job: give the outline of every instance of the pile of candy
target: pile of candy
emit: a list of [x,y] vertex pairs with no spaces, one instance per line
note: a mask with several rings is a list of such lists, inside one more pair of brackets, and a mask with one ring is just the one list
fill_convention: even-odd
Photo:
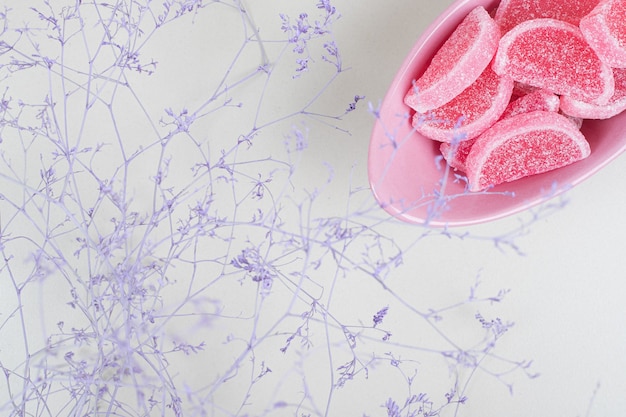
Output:
[[480,5],[469,13],[435,55],[426,70],[406,94],[405,103],[416,111],[412,119],[413,127],[424,136],[441,142],[440,149],[450,166],[466,173],[470,191],[480,191],[494,185],[562,167],[587,157],[591,149],[580,129],[583,119],[606,119],[626,110],[626,0],[503,0],[491,15]]

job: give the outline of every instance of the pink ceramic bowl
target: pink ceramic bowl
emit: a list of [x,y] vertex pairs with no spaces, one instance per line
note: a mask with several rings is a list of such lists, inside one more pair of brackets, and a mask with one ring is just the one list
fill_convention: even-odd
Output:
[[370,141],[368,166],[370,186],[377,201],[392,216],[407,222],[432,226],[458,226],[475,224],[490,221],[522,211],[556,196],[594,174],[626,149],[626,112],[607,120],[585,120],[582,131],[591,145],[591,155],[584,160],[563,168],[499,185],[484,193],[470,193],[465,191],[465,182],[456,180],[453,170],[446,168],[445,161],[435,162],[439,154],[439,143],[426,138],[413,130],[410,123],[411,109],[403,103],[404,96],[411,86],[413,81],[421,75],[438,49],[467,14],[475,7],[481,5],[490,11],[497,6],[498,0],[458,0],[447,9],[425,32],[411,50],[394,79],[380,108]]

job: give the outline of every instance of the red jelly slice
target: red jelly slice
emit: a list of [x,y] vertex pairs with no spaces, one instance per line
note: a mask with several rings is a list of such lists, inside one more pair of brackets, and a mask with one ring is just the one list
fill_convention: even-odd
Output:
[[465,163],[468,155],[476,139],[472,139],[454,144],[450,143],[442,143],[440,146],[440,152],[450,167],[463,172],[466,172]]
[[589,15],[584,17],[580,22],[580,28],[584,37],[600,58],[606,62],[610,67],[622,68],[626,68],[626,1],[622,0],[603,0]]
[[528,94],[540,89],[540,88],[532,86],[522,83],[518,82],[514,82],[514,86],[512,94],[512,96],[517,97],[521,97]]
[[558,112],[560,103],[559,97],[550,91],[542,89],[538,89],[514,100],[510,103],[502,114],[501,118],[511,117],[517,114],[540,110]]
[[509,102],[514,83],[508,76],[500,77],[489,66],[473,84],[449,102],[425,114],[416,113],[413,118],[412,124],[418,132],[432,139],[444,142],[451,142],[455,140],[467,140],[477,136],[498,120]]
[[614,116],[626,110],[626,68],[614,68],[613,71],[615,83],[615,90],[614,94],[606,105],[599,106],[584,102],[575,100],[565,96],[561,97],[561,101],[560,106],[562,111],[566,114],[570,116],[587,119],[606,119]]
[[479,6],[471,11],[436,53],[423,75],[415,81],[414,85],[405,96],[405,103],[417,111],[423,113],[441,106],[454,98],[472,84],[481,74],[491,61],[497,48],[500,37],[500,30],[498,26],[483,7]]
[[470,191],[481,191],[491,186],[562,167],[587,157],[590,153],[590,147],[584,137],[567,118],[555,112],[536,111],[521,114],[501,120],[476,139],[465,162]]
[[[538,90],[518,98],[510,102],[506,109],[501,115],[501,119],[514,116],[518,114],[534,111],[551,111],[555,112],[559,110],[559,97],[547,90],[538,89]],[[476,138],[456,143],[442,143],[440,146],[440,151],[447,162],[452,168],[465,172],[465,162],[473,144]]]
[[559,95],[567,95],[579,100],[600,104],[606,104],[614,92],[614,82],[611,68],[599,58],[583,37],[580,28],[558,20],[541,18],[522,22],[502,37],[493,64],[494,71],[500,75],[509,75],[516,81],[550,90]]
[[499,24],[503,34],[507,32],[515,26],[524,21],[540,18],[550,18],[560,20],[578,26],[581,18],[590,13],[600,0],[502,0],[497,9],[494,17],[495,21]]

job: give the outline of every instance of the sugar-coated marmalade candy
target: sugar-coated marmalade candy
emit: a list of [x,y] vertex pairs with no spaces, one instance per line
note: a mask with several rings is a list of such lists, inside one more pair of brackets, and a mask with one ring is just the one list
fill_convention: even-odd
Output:
[[496,51],[500,37],[500,30],[498,26],[482,6],[478,6],[468,14],[438,51],[421,77],[415,81],[414,85],[407,93],[405,97],[405,103],[416,111],[423,113],[441,106],[450,101],[473,83],[490,63]]
[[566,114],[560,109],[558,114],[561,114],[567,118],[573,123],[576,128],[580,130],[582,127],[584,120],[584,118],[577,117]]
[[509,104],[501,116],[501,118],[511,117],[517,114],[540,110],[558,112],[560,103],[558,96],[548,90],[542,89],[537,89],[537,90],[517,98],[509,103]]
[[459,171],[466,172],[465,164],[467,157],[476,138],[456,143],[443,142],[440,146],[440,151],[449,166]]
[[515,26],[524,21],[540,18],[550,18],[560,20],[578,26],[580,19],[586,15],[598,4],[599,0],[501,0],[495,13],[494,18],[499,25],[503,35]]
[[[551,111],[555,112],[559,110],[559,97],[547,90],[538,89],[534,91],[511,101],[500,117],[502,119],[514,116],[521,113],[525,113],[533,111]],[[465,172],[465,162],[473,144],[476,138],[456,143],[442,143],[440,146],[440,151],[449,165],[456,170]]]
[[609,66],[619,68],[626,68],[626,0],[602,0],[588,15],[581,19],[580,24],[580,28],[585,39],[601,59],[606,62]]
[[567,115],[579,118],[588,119],[606,119],[614,116],[626,110],[626,68],[614,68],[613,71],[615,83],[615,87],[614,94],[607,104],[600,106],[576,100],[566,96],[562,96],[560,100],[560,108]]
[[570,120],[556,112],[535,111],[527,113],[523,113],[500,120],[476,139],[465,161],[466,172],[470,191],[481,191],[491,186],[560,168],[587,157],[590,153],[590,146],[583,135]]
[[528,94],[540,89],[539,87],[530,86],[530,85],[523,83],[515,81],[514,84],[513,93],[512,91],[512,96],[517,97],[521,97]]
[[[405,103],[417,110],[411,121],[415,129],[427,137],[440,141],[439,150],[449,166],[466,174],[469,191],[483,191],[491,186],[560,168],[587,157],[591,152],[589,144],[580,130],[584,119],[602,119],[612,117],[626,110],[626,0],[502,0],[493,17],[501,27],[501,35],[490,65],[462,91],[452,94],[452,89],[458,87],[463,74],[475,77],[475,67],[470,66],[472,48],[479,44],[480,20],[486,22],[482,8],[474,9],[446,42],[422,77],[405,97]],[[417,104],[423,98],[420,92],[433,104],[437,100],[448,100],[443,104],[420,111]],[[419,82],[425,82],[428,87],[420,91]]]
[[444,142],[450,142],[455,139],[468,140],[477,136],[498,120],[509,102],[514,83],[508,76],[500,77],[488,66],[474,83],[449,102],[425,114],[417,113],[413,116],[413,125],[418,132],[432,139]]
[[599,104],[606,104],[614,92],[614,83],[612,70],[605,62],[601,61],[583,37],[579,28],[568,23],[553,19],[542,18],[522,22],[502,37],[493,64],[494,71],[500,75],[509,75],[516,81],[549,90],[560,95],[567,95],[578,100]]

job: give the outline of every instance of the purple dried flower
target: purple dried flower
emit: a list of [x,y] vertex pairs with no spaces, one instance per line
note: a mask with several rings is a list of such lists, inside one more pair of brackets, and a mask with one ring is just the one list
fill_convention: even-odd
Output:
[[304,59],[299,58],[295,60],[298,65],[297,69],[296,67],[296,72],[303,72],[308,70],[309,59],[308,58],[304,58]]
[[383,319],[386,315],[388,312],[388,306],[385,306],[385,307],[379,310],[373,317],[373,326],[375,327],[382,323]]
[[491,331],[496,339],[500,337],[510,329],[514,324],[509,322],[505,324],[501,319],[497,317],[494,319],[488,320],[483,317],[480,313],[476,313],[475,317],[481,324],[483,328],[491,330]]
[[330,0],[320,0],[317,5],[317,8],[321,9],[325,9],[326,13],[331,15],[335,13],[336,11],[335,7],[330,4]]
[[385,404],[385,407],[387,412],[387,416],[390,417],[401,417],[399,405],[394,402],[390,397]]
[[[397,280],[413,273],[407,264],[422,249],[425,238],[470,239],[453,231],[412,230],[381,214],[365,185],[344,177],[315,152],[326,147],[329,133],[347,132],[343,116],[358,117],[360,95],[335,110],[319,110],[321,97],[343,76],[342,54],[332,31],[340,16],[328,0],[310,1],[296,17],[279,15],[284,39],[264,42],[258,25],[241,2],[203,0],[76,2],[64,6],[45,0],[22,16],[0,11],[0,75],[4,88],[0,104],[0,176],[4,184],[0,198],[0,296],[0,351],[11,352],[0,360],[5,390],[0,393],[0,411],[7,415],[91,415],[95,412],[129,416],[150,415],[203,416],[213,411],[229,415],[258,415],[277,408],[294,415],[333,415],[340,390],[369,388],[375,376],[391,384],[400,378],[407,399],[397,402],[376,390],[347,411],[353,414],[374,413],[383,402],[389,416],[435,416],[450,402],[464,403],[466,396],[450,376],[486,372],[507,386],[514,370],[533,378],[529,362],[490,356],[509,324],[477,316],[482,344],[438,350],[402,327],[393,332],[403,342],[389,343],[391,332],[381,328],[390,307],[408,321],[434,329],[436,347],[456,339],[449,326],[469,302],[489,306],[505,293],[481,298],[473,287],[470,298],[444,306],[417,305],[410,294],[396,293]],[[438,377],[456,388],[446,402],[445,392],[413,394],[415,385],[427,390],[429,381],[417,370],[432,359],[445,362]],[[279,79],[283,69],[293,72],[299,74],[325,68],[306,85],[307,102],[288,109],[275,89],[301,91],[304,79]],[[217,27],[242,35],[203,38],[201,54],[186,51],[191,32]],[[189,67],[204,63],[225,65],[219,77],[192,78]],[[214,41],[221,49],[224,38],[239,43],[224,56],[206,56]],[[501,247],[515,247],[515,231],[494,241]],[[390,125],[388,146],[398,149],[404,144]],[[312,174],[316,165],[329,174],[318,182]],[[171,40],[178,50],[166,50],[157,40]],[[179,71],[161,83],[169,67]],[[380,110],[369,103],[369,111],[377,118]],[[184,91],[194,85],[192,97]],[[350,298],[357,287],[359,299]]]
[[356,106],[358,102],[366,98],[365,97],[365,96],[354,95],[354,101],[348,105],[348,108],[346,109],[346,113],[349,112],[356,110]]

